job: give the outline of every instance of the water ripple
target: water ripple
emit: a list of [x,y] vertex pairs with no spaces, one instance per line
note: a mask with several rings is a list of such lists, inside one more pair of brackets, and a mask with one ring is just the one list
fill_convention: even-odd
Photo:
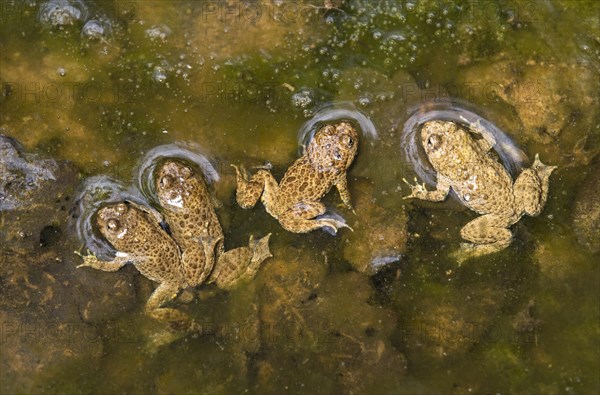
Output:
[[114,249],[100,234],[96,229],[95,220],[95,213],[102,207],[110,203],[118,202],[126,200],[145,206],[148,205],[137,189],[125,186],[124,184],[105,175],[89,177],[83,182],[76,196],[76,212],[74,225],[76,234],[83,243],[85,247],[101,259],[105,260],[112,259],[115,253]]
[[412,114],[404,124],[401,140],[402,149],[406,158],[414,167],[415,173],[425,182],[430,185],[435,185],[435,173],[428,161],[419,140],[419,130],[425,122],[433,120],[443,120],[452,121],[470,130],[476,129],[487,139],[494,139],[496,143],[493,148],[497,153],[505,168],[514,176],[521,169],[523,162],[528,159],[525,154],[506,133],[489,121],[483,118],[473,111],[466,109],[471,105],[454,100],[442,101],[437,100],[423,103],[409,109],[408,113]]
[[203,172],[205,180],[210,184],[220,180],[219,174],[214,164],[204,152],[201,146],[195,143],[179,142],[163,145],[154,148],[144,155],[134,172],[134,183],[148,201],[157,204],[158,200],[155,188],[154,177],[154,172],[157,166],[163,161],[168,158],[178,158],[198,167]]
[[316,112],[313,118],[303,124],[298,134],[299,154],[303,155],[306,147],[312,139],[319,128],[325,124],[345,120],[355,125],[358,125],[360,129],[358,132],[368,139],[378,139],[378,134],[375,126],[369,118],[361,112],[350,102],[332,102],[324,105]]

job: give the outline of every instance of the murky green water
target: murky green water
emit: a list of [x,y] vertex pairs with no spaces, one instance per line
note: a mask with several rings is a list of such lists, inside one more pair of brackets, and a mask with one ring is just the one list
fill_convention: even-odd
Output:
[[[0,211],[1,240],[0,307],[1,393],[597,393],[600,389],[600,288],[598,226],[600,126],[600,6],[592,1],[239,1],[22,1],[3,1],[0,43],[1,133],[21,142],[33,161],[50,157],[60,164],[43,193],[23,192],[20,208]],[[271,233],[273,258],[265,262],[254,281],[227,293],[210,286],[198,287],[194,301],[175,303],[202,324],[203,335],[187,336],[150,353],[148,343],[165,328],[143,315],[143,305],[155,286],[129,266],[114,274],[75,268],[81,261],[72,251],[86,248],[73,228],[78,216],[76,199],[87,177],[104,176],[132,186],[136,167],[151,148],[174,143],[199,145],[222,177],[213,186],[224,206],[218,210],[228,249],[246,244],[248,236]],[[549,199],[540,217],[525,217],[512,228],[515,238],[507,250],[459,265],[448,256],[460,245],[459,229],[476,216],[453,199],[438,204],[402,200],[409,192],[401,178],[413,179],[415,172],[402,147],[403,126],[413,115],[433,110],[442,101],[478,114],[498,127],[525,153],[523,166],[529,166],[535,154],[559,168],[551,177]],[[333,191],[323,200],[355,229],[335,236],[319,231],[304,235],[289,234],[259,206],[245,211],[235,204],[233,162],[250,166],[271,162],[278,180],[299,154],[299,135],[311,122],[341,118],[364,126],[358,157],[349,171],[349,184],[357,215],[338,207],[339,198]]]

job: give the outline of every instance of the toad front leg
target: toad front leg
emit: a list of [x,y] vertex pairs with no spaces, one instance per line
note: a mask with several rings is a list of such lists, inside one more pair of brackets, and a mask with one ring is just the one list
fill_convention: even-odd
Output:
[[461,230],[461,237],[473,243],[474,244],[462,243],[460,249],[451,255],[461,264],[466,260],[500,251],[507,247],[512,241],[512,233],[508,228],[514,221],[510,218],[506,218],[493,214],[488,214],[479,217],[466,224]]
[[83,258],[84,262],[76,267],[78,268],[85,267],[90,267],[94,269],[109,272],[113,272],[117,271],[123,267],[129,260],[126,254],[122,255],[117,254],[117,256],[111,261],[102,261],[100,260],[88,250],[88,255],[83,255],[77,251],[74,251],[75,254]]
[[435,191],[429,191],[426,189],[424,184],[422,185],[416,183],[416,177],[415,180],[415,185],[410,184],[406,179],[403,179],[404,182],[411,187],[411,194],[402,198],[404,199],[415,198],[428,201],[437,202],[443,201],[447,196],[450,190],[450,184],[447,180],[443,178],[438,175],[438,179],[437,186]]
[[260,170],[248,180],[244,170],[232,165],[236,171],[236,181],[237,185],[236,192],[236,198],[237,202],[242,208],[246,209],[254,207],[258,201],[262,197],[264,203],[268,210],[269,203],[275,201],[279,187],[277,182],[269,171],[264,169]]

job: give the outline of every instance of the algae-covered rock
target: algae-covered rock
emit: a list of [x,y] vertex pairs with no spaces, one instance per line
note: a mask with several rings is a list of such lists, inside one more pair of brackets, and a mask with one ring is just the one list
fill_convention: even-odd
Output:
[[[505,53],[490,62],[475,64],[463,70],[456,80],[461,85],[476,87],[477,94],[468,98],[478,104],[494,107],[497,114],[505,114],[503,119],[490,121],[496,122],[520,143],[527,143],[534,152],[539,152],[551,162],[558,163],[566,159],[565,164],[588,164],[598,152],[598,148],[593,148],[593,142],[597,140],[598,124],[600,117],[600,103],[597,93],[600,88],[600,78],[587,66],[574,62],[551,62],[530,60],[526,62],[509,60]],[[518,120],[507,116],[512,112],[517,115]]]
[[[327,268],[324,257],[290,248],[272,262],[269,273],[265,273],[259,313],[262,325],[262,354],[254,361],[257,371],[256,389],[261,392],[277,392],[284,388],[325,392],[363,393],[384,388],[397,388],[403,378],[406,364],[403,355],[389,342],[389,336],[395,326],[396,317],[393,311],[370,304],[374,296],[368,277],[354,272],[325,276]],[[317,372],[331,372],[325,378]],[[290,377],[289,371],[297,371],[296,375]]]
[[555,238],[541,241],[536,247],[533,256],[537,263],[542,274],[547,277],[556,280],[563,280],[572,275],[581,269],[580,265],[589,260],[589,254],[577,247],[577,243],[575,239],[571,237],[569,238]]
[[[217,394],[243,393],[244,389],[248,388],[248,375],[245,368],[246,359],[244,355],[238,354],[235,349],[231,348],[232,344],[222,344],[218,342],[200,349],[192,348],[187,344],[180,344],[173,350],[167,354],[173,361],[178,361],[178,357],[185,355],[185,363],[177,362],[171,365],[161,365],[153,379],[153,386],[158,394],[192,394],[200,392],[204,393]],[[239,357],[243,357],[240,361]]]
[[358,179],[352,182],[352,195],[356,216],[350,217],[349,222],[355,232],[349,233],[343,247],[343,257],[350,262],[355,269],[362,273],[373,274],[390,263],[399,261],[406,248],[408,237],[406,207],[399,204],[394,207],[384,207],[378,204],[378,199],[374,196],[375,192],[374,185],[365,179]]
[[[23,234],[34,229],[25,229],[36,220],[44,219],[49,222],[62,220],[66,218],[71,198],[69,194],[72,190],[79,177],[77,172],[69,162],[58,162],[51,159],[40,159],[33,155],[25,153],[22,146],[16,140],[4,135],[0,135],[0,211],[5,219],[18,219]],[[7,241],[16,236],[13,232],[6,232]],[[34,210],[44,210],[41,212],[30,213]]]
[[327,371],[333,371],[337,374],[336,389],[341,393],[371,393],[376,390],[386,392],[401,386],[407,369],[407,362],[402,353],[390,342],[389,338],[396,325],[398,315],[392,310],[372,303],[374,293],[368,278],[358,273],[350,272],[329,277],[317,297],[317,305],[314,313],[318,320],[329,321],[333,337],[330,344],[321,359]]
[[573,216],[573,223],[578,242],[592,253],[600,252],[600,166],[597,164],[592,167],[588,176],[579,188],[574,207]]
[[288,342],[290,336],[294,339],[295,333],[302,337],[297,340],[308,341],[318,339],[320,328],[314,328],[309,320],[305,311],[315,303],[316,295],[325,278],[327,270],[323,256],[318,256],[315,252],[303,251],[293,247],[289,247],[274,256],[269,265],[269,270],[264,272],[261,278],[262,282],[260,289],[260,305],[259,314],[263,327],[272,329],[261,334],[268,347],[274,347],[278,345],[288,348],[303,347],[302,343]]
[[473,287],[467,292],[456,292],[451,289],[430,292],[426,298],[416,301],[412,309],[414,312],[409,319],[403,320],[399,328],[401,339],[405,346],[408,357],[420,363],[438,362],[459,359],[479,343],[488,341],[489,331],[495,328],[493,321],[504,299],[503,295],[499,289],[486,289],[482,287]]
[[0,192],[2,196],[0,211],[0,275],[2,285],[0,289],[0,323],[3,329],[2,350],[0,357],[0,392],[36,392],[40,383],[48,383],[65,368],[98,360],[102,352],[102,333],[99,327],[89,325],[82,320],[74,290],[78,287],[78,280],[66,254],[73,249],[66,236],[66,226],[72,193],[78,178],[77,172],[70,163],[38,158],[24,152],[17,142],[5,136],[0,136]]

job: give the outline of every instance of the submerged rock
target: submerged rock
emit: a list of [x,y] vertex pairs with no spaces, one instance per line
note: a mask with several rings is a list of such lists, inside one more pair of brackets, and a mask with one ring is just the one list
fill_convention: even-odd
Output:
[[[294,391],[302,390],[322,392],[367,393],[384,388],[398,388],[404,376],[406,365],[403,354],[390,343],[389,336],[397,323],[394,311],[370,304],[374,295],[368,277],[354,272],[326,276],[325,257],[319,257],[312,253],[290,247],[272,261],[260,287],[262,296],[259,311],[261,323],[261,353],[253,361],[257,376],[256,389],[260,392],[280,392],[284,387]],[[331,372],[327,377],[310,373],[315,371]]]
[[24,152],[21,145],[15,140],[0,134],[0,212],[3,231],[0,235],[0,241],[3,246],[12,248],[29,254],[38,252],[40,248],[54,247],[61,238],[71,205],[72,193],[79,178],[78,172],[69,162],[59,162],[49,159],[40,159],[35,156]]
[[0,392],[34,392],[60,372],[61,368],[73,364],[88,364],[99,359],[102,352],[101,329],[85,323],[81,318],[78,304],[73,292],[78,284],[73,267],[65,264],[67,251],[73,251],[73,246],[67,246],[66,225],[72,192],[78,179],[78,173],[70,163],[38,158],[23,152],[19,143],[3,134],[0,138],[0,189],[2,196],[0,212],[0,320],[3,335],[0,359]]
[[471,287],[468,298],[453,292],[431,294],[426,300],[421,300],[415,303],[414,308],[415,312],[410,320],[403,321],[399,327],[400,339],[404,345],[409,358],[419,364],[430,363],[460,359],[472,348],[481,343],[493,342],[497,333],[489,333],[496,330],[494,320],[504,300],[504,296],[500,290]]
[[576,236],[579,243],[592,253],[600,252],[600,199],[597,197],[600,196],[600,167],[597,163],[592,169],[580,188],[575,203],[573,215],[573,223]]
[[521,143],[527,143],[533,148],[533,152],[539,152],[549,162],[556,164],[566,159],[565,164],[588,164],[598,153],[597,148],[591,148],[592,140],[600,118],[600,104],[597,92],[600,87],[600,78],[588,67],[579,63],[560,63],[529,61],[525,64],[512,61],[502,55],[491,62],[474,65],[464,70],[457,79],[459,86],[471,87],[467,100],[496,109],[495,113],[500,114],[516,113],[517,119],[505,115],[505,119],[495,120]]
[[374,274],[389,264],[400,261],[406,249],[408,237],[407,224],[408,220],[404,205],[397,205],[397,207],[384,207],[378,204],[375,194],[375,187],[365,179],[359,179],[352,183],[352,194],[353,202],[357,215],[349,222],[355,232],[349,233],[343,249],[343,257],[350,262],[355,269],[362,273]]
[[38,194],[40,190],[53,181],[56,181],[56,175],[58,172],[58,165],[55,161],[46,159],[35,160],[30,155],[24,154],[21,146],[16,140],[4,135],[0,135],[0,184],[0,211],[10,210],[14,210],[26,205],[32,200],[33,195]]

